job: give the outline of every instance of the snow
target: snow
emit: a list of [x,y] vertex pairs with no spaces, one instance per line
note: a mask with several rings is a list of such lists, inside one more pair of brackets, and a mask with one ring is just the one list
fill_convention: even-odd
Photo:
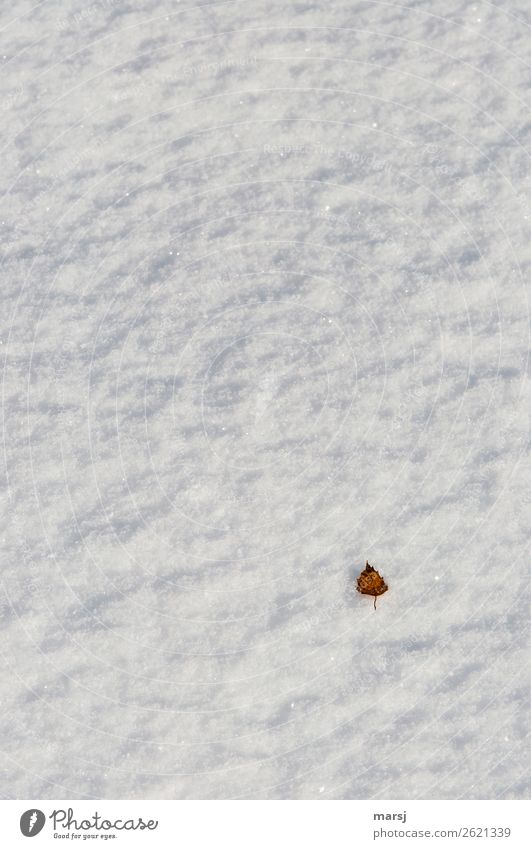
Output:
[[[1,773],[5,798],[478,798],[529,798],[529,579],[529,313],[530,227],[529,106],[531,18],[524,4],[408,2],[157,2],[153,0],[20,3],[1,18],[3,427]],[[376,604],[355,592],[355,579],[368,559],[390,586]]]

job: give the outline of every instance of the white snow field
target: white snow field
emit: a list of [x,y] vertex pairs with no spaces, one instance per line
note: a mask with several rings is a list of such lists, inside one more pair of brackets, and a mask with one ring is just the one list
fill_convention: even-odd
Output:
[[[3,493],[2,528],[0,794],[6,798],[522,799],[530,795],[530,665],[529,278],[531,267],[531,8],[527,3],[418,0],[224,0],[204,3],[185,0],[19,0],[1,7],[1,36]],[[376,606],[354,588],[367,558],[390,586]]]

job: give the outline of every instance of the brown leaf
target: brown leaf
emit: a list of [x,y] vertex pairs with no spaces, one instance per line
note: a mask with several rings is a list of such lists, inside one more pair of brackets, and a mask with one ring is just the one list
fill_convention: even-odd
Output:
[[357,580],[357,589],[360,593],[374,596],[374,607],[376,610],[376,598],[384,593],[388,590],[388,586],[378,572],[369,565],[368,561],[366,561],[366,567],[361,573]]

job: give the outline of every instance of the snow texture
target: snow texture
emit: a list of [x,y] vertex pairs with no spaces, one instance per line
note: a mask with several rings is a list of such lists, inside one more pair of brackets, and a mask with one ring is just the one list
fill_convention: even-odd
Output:
[[[527,798],[530,793],[530,588],[529,361],[531,13],[525,3],[416,0],[224,0],[208,3],[171,0],[21,0],[3,5],[1,25],[3,459],[1,795],[11,798]],[[377,604],[354,590],[367,558],[390,588]]]

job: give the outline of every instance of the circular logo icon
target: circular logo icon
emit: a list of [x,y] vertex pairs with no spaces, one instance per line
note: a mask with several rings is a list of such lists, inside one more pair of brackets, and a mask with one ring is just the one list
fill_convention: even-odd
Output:
[[20,819],[20,829],[23,835],[27,837],[32,837],[38,834],[44,826],[46,819],[45,814],[41,811],[37,809],[29,809],[23,813]]

